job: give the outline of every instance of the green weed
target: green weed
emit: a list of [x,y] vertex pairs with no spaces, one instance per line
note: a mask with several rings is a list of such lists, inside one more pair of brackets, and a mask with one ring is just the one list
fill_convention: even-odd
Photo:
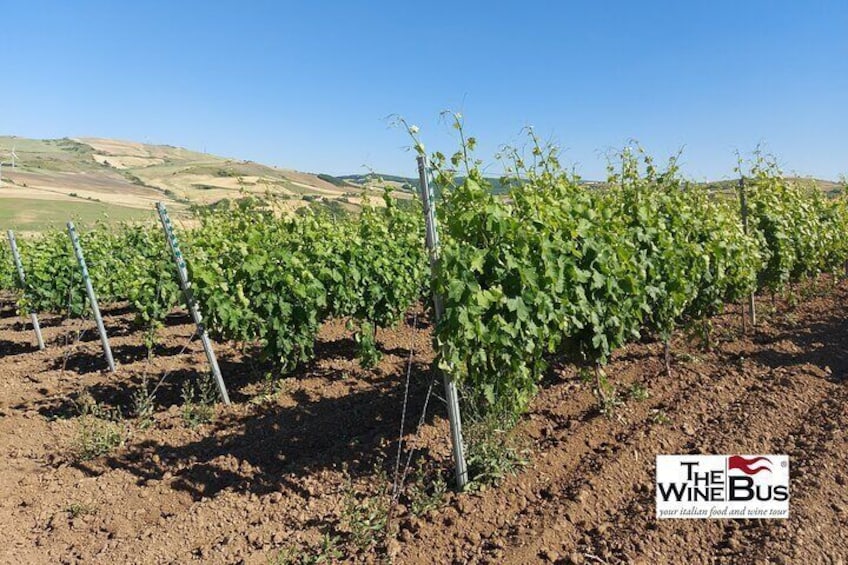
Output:
[[208,374],[194,382],[186,381],[183,385],[181,394],[183,401],[182,418],[187,427],[194,428],[203,424],[210,423],[214,418],[215,412],[214,407],[216,400],[216,392],[215,385],[210,375]]

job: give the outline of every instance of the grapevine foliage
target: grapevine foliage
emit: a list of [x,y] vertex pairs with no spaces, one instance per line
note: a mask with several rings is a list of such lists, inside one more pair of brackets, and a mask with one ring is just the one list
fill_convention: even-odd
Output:
[[[160,322],[177,302],[179,289],[161,231],[157,231],[156,226],[110,225],[101,222],[92,229],[80,233],[80,240],[90,277],[99,301],[105,304],[127,300],[135,307],[139,321],[151,325]],[[66,231],[52,231],[35,238],[23,238],[18,241],[27,278],[20,305],[26,311],[49,312],[64,314],[74,317],[85,315],[89,310],[83,280]]]
[[[423,223],[418,209],[401,210],[387,191],[382,206],[365,205],[360,216],[337,219],[322,213],[282,215],[264,201],[246,199],[228,207],[220,207],[201,213],[198,227],[180,231],[195,296],[200,302],[209,331],[218,337],[258,345],[262,355],[286,370],[312,358],[318,325],[330,318],[354,319],[363,363],[370,365],[379,361],[374,328],[394,325],[421,296],[427,282],[427,266],[423,246]],[[99,303],[129,302],[143,327],[153,332],[183,299],[174,267],[161,227],[157,224],[112,226],[102,223],[80,233],[80,240]],[[81,275],[66,232],[58,230],[19,240],[27,277],[26,288],[18,288],[8,250],[3,254],[2,288],[20,291],[19,305],[23,311],[52,312],[76,317],[86,315],[89,309]]]
[[844,236],[848,220],[845,198],[832,199],[788,179],[759,154],[745,174],[751,227],[747,234],[742,227],[740,194],[715,191],[686,182],[680,175],[675,157],[661,171],[639,147],[626,148],[610,171],[606,186],[589,188],[560,167],[554,147],[540,145],[531,130],[532,157],[525,159],[516,151],[507,152],[511,163],[501,184],[510,187],[507,197],[496,195],[470,156],[474,139],[461,136],[462,148],[448,160],[441,152],[432,156],[442,194],[439,219],[446,235],[434,289],[444,297],[445,314],[435,333],[438,363],[460,383],[467,402],[478,410],[518,415],[533,396],[551,353],[564,355],[578,363],[602,367],[618,347],[647,333],[668,342],[675,329],[718,313],[728,301],[736,301],[758,289],[782,289],[787,283],[839,269],[848,257]]
[[367,344],[365,356],[374,358],[372,326],[386,327],[395,323],[421,295],[426,278],[420,214],[415,211],[401,211],[387,193],[384,208],[366,206],[360,217],[338,220],[326,215],[309,213],[292,217],[278,218],[272,209],[264,209],[255,202],[243,201],[237,208],[204,216],[201,230],[193,234],[188,250],[197,295],[209,314],[209,327],[220,337],[246,342],[260,342],[265,356],[288,368],[311,358],[319,324],[328,318],[354,318],[367,330],[360,342]]
[[[755,290],[777,292],[808,277],[842,271],[848,255],[848,198],[828,198],[814,187],[785,178],[772,160],[756,152],[751,163],[738,169],[745,183],[733,190],[713,190],[684,180],[674,157],[661,168],[640,147],[628,147],[617,156],[603,185],[587,185],[576,175],[561,168],[555,147],[542,144],[530,130],[530,156],[506,150],[505,195],[495,193],[472,155],[477,141],[465,137],[458,118],[461,146],[451,157],[433,154],[442,246],[431,288],[443,298],[444,314],[433,333],[438,365],[460,383],[466,408],[514,417],[527,407],[553,354],[589,367],[602,368],[619,347],[648,334],[668,343],[675,330],[719,313],[726,303],[740,300]],[[393,325],[431,289],[420,206],[400,207],[387,191],[380,207],[366,202],[360,215],[337,218],[311,209],[297,215],[283,214],[267,201],[246,199],[202,212],[192,228],[178,231],[208,330],[217,337],[257,345],[262,355],[286,370],[311,359],[320,323],[332,318],[349,320],[363,365],[374,365],[380,358],[376,345],[377,328]],[[80,233],[93,284],[102,302],[129,302],[143,326],[154,330],[183,299],[160,225],[144,225],[97,225]],[[28,282],[20,289],[7,247],[0,252],[0,289],[18,291],[20,309],[84,316],[88,308],[80,274],[66,232],[53,231],[19,240]],[[749,229],[743,229],[742,204],[744,190]],[[415,148],[423,154],[423,146],[416,137]]]
[[6,245],[0,244],[0,290],[6,290],[13,289],[17,283],[17,273],[16,273],[10,248]]

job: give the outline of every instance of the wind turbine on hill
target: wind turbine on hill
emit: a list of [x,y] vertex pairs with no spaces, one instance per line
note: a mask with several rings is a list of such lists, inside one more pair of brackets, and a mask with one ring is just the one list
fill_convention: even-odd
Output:
[[[10,153],[11,159],[11,165],[12,169],[16,169],[16,161],[18,158],[15,151],[15,146],[13,146]],[[0,187],[2,187],[2,168],[3,164],[2,160],[0,160]]]

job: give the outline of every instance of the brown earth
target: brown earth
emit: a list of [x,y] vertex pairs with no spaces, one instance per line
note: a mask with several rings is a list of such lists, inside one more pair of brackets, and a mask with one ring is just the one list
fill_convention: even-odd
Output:
[[[437,384],[419,434],[414,434],[431,378],[429,331],[413,312],[398,328],[377,333],[384,358],[372,371],[359,368],[351,335],[342,322],[329,323],[321,330],[317,360],[280,381],[265,378],[269,368],[231,344],[216,344],[234,405],[215,407],[213,421],[192,427],[179,392],[205,372],[204,357],[196,340],[181,352],[193,329],[182,315],[170,318],[150,361],[131,314],[115,307],[105,315],[119,369],[116,375],[105,374],[98,340],[90,322],[44,319],[48,351],[34,351],[32,334],[7,299],[0,320],[0,529],[5,536],[0,561],[12,563],[100,562],[169,563],[288,563],[307,554],[333,556],[339,561],[417,563],[844,563],[848,560],[848,417],[848,283],[822,283],[798,306],[760,301],[760,323],[755,334],[741,337],[738,308],[714,319],[715,350],[707,353],[692,336],[674,340],[674,376],[664,376],[659,344],[636,343],[617,353],[606,371],[625,401],[610,418],[600,414],[590,385],[583,382],[573,366],[557,363],[514,438],[529,463],[516,474],[507,474],[496,487],[478,487],[464,494],[432,493],[434,483],[450,477],[447,426]],[[786,453],[791,461],[791,503],[789,520],[655,520],[653,477],[655,454]],[[87,397],[127,415],[114,426],[124,435],[124,444],[92,460],[79,459],[80,433],[94,417],[79,415]],[[407,490],[392,511],[389,528],[379,528],[395,468],[408,367],[410,384],[403,450],[415,446]],[[133,397],[146,375],[156,382],[166,373],[149,426],[131,417]],[[81,341],[64,345],[65,337],[84,327]]]

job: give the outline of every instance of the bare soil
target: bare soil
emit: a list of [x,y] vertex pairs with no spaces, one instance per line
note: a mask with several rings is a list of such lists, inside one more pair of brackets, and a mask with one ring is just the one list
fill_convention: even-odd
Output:
[[[664,375],[661,345],[645,341],[618,351],[606,371],[624,402],[610,418],[601,414],[591,388],[571,365],[556,363],[514,438],[528,464],[493,485],[461,494],[432,492],[434,480],[450,480],[450,453],[444,407],[438,380],[419,433],[415,434],[432,378],[429,328],[421,312],[413,312],[395,329],[377,332],[384,358],[375,369],[363,370],[355,357],[355,343],[342,321],[322,327],[316,361],[281,380],[266,377],[271,368],[234,344],[215,344],[234,405],[214,407],[212,421],[194,426],[184,410],[181,388],[206,373],[203,351],[196,339],[183,349],[194,330],[184,315],[170,317],[150,360],[131,313],[116,307],[105,314],[119,370],[107,374],[93,323],[49,318],[42,320],[48,350],[37,352],[29,326],[7,299],[0,315],[0,525],[4,538],[0,561],[11,563],[185,563],[285,563],[305,554],[333,556],[336,561],[418,563],[847,563],[848,554],[848,283],[823,282],[796,306],[761,299],[758,329],[742,337],[738,307],[713,320],[714,349],[707,351],[696,337],[681,335],[673,342],[673,377]],[[789,520],[655,520],[654,455],[677,453],[786,453],[791,461],[791,500]],[[79,415],[86,398],[122,411],[122,445],[88,461],[79,458],[80,434],[91,417]],[[410,382],[402,453],[414,446],[408,491],[390,511],[390,525],[378,528],[395,469],[408,373]],[[133,396],[147,377],[153,385],[166,373],[148,426],[132,416]],[[85,330],[79,343],[65,338],[80,328]]]

